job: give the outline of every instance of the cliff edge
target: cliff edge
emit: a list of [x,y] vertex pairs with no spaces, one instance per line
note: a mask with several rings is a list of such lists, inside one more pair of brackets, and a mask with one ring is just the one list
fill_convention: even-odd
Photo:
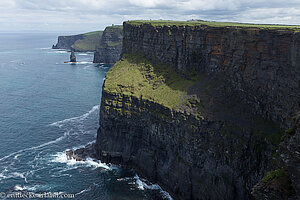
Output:
[[70,50],[78,52],[95,51],[95,50],[98,44],[99,46],[100,40],[101,40],[103,31],[94,31],[96,32],[91,32],[83,34],[74,35],[68,36],[60,36],[59,35],[57,44],[52,46],[53,49],[63,49]]
[[101,39],[100,44],[96,49],[95,53],[94,54],[94,58],[93,62],[96,63],[108,63],[113,64],[117,62],[120,58],[121,53],[122,49],[123,29],[123,26],[116,25],[114,26],[110,26],[106,27],[104,31]]
[[[97,155],[102,161],[116,163],[135,168],[139,173],[154,182],[158,183],[176,199],[251,199],[251,189],[262,180],[267,185],[284,173],[286,182],[283,199],[299,197],[299,168],[297,151],[299,138],[299,118],[294,117],[300,109],[300,64],[300,34],[297,27],[214,23],[192,22],[133,21],[124,23],[122,57],[108,72],[103,87],[100,112],[100,126],[98,131],[96,145]],[[258,199],[264,197],[264,190],[258,189],[254,196]]]

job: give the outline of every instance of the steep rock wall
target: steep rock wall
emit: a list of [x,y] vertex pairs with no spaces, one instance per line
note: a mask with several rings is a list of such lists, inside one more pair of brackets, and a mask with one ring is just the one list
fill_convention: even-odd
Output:
[[[116,93],[109,93],[104,90],[102,96],[100,115],[100,126],[98,133],[96,146],[99,158],[105,162],[120,164],[136,169],[141,175],[146,177],[150,180],[158,183],[165,189],[170,192],[175,199],[249,199],[248,191],[261,179],[267,167],[267,161],[271,159],[272,150],[273,146],[268,141],[261,142],[259,138],[255,137],[251,131],[241,127],[234,127],[223,121],[199,120],[194,116],[172,110],[154,102]],[[270,131],[279,131],[271,128]],[[263,147],[267,150],[262,151]]]
[[242,101],[249,103],[255,113],[260,114],[274,121],[285,124],[290,118],[300,108],[300,91],[299,87],[300,81],[300,32],[296,32],[292,30],[274,30],[254,28],[238,27],[219,27],[197,26],[153,26],[149,24],[138,25],[134,25],[124,22],[124,28],[123,53],[142,54],[152,61],[157,62],[164,63],[173,67],[183,74],[188,71],[204,72],[210,75],[220,75],[228,85],[228,90],[233,90],[238,91]]
[[94,63],[108,63],[112,64],[119,60],[120,58],[122,48],[123,28],[122,26],[108,26],[104,31],[101,40],[100,44],[96,50],[94,54]]
[[59,35],[57,44],[52,46],[53,49],[64,49],[71,50],[72,48],[72,44],[73,46],[75,42],[84,38],[83,34],[78,34],[80,35],[64,36],[60,36]]
[[[193,79],[197,77],[196,83],[188,89],[182,99],[192,99],[183,102],[181,106],[173,109],[163,105],[158,101],[156,96],[144,99],[145,94],[136,93],[139,88],[121,82],[117,84],[115,90],[110,90],[108,86],[114,80],[108,76],[104,84],[100,112],[100,127],[98,131],[96,148],[98,156],[102,161],[117,163],[132,167],[151,180],[159,183],[172,194],[175,199],[250,199],[250,189],[263,178],[266,172],[278,167],[273,155],[277,151],[282,133],[279,126],[286,128],[290,123],[290,119],[299,108],[299,34],[289,30],[265,30],[249,28],[197,26],[193,27],[185,26],[158,27],[147,24],[141,25],[133,25],[129,23],[124,23],[124,33],[122,54],[142,55],[148,59],[158,68],[162,65],[167,65],[172,67],[186,79]],[[145,80],[137,87],[145,87],[142,85],[153,77],[152,71],[146,63],[146,72],[142,73]],[[125,72],[121,68],[115,74],[121,74]],[[192,103],[199,98],[201,103]],[[159,87],[155,82],[151,87]],[[127,77],[133,81],[136,77]],[[111,70],[116,70],[114,66]]]
[[95,32],[91,32],[83,34],[67,36],[59,36],[58,38],[58,42],[57,44],[52,46],[53,49],[63,49],[75,51],[79,52],[94,51],[99,44],[102,36],[103,31],[93,31]]

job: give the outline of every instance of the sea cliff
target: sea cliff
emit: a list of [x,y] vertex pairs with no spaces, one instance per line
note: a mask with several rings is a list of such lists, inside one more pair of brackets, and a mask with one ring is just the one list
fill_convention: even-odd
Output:
[[75,51],[79,52],[94,51],[95,51],[97,45],[99,45],[100,41],[101,40],[103,31],[94,31],[96,32],[91,32],[83,34],[74,35],[68,36],[60,36],[59,35],[57,44],[52,46],[53,49],[63,49]]
[[119,26],[114,25],[116,26],[110,26],[106,27],[103,33],[100,43],[96,49],[95,53],[94,54],[94,63],[108,63],[113,64],[119,60],[120,58],[122,47],[123,30],[123,26]]
[[[172,194],[175,199],[250,199],[253,187],[261,181],[265,184],[276,179],[268,177],[270,172],[282,170],[287,171],[285,189],[282,199],[299,197],[299,155],[295,152],[299,151],[299,121],[300,91],[299,87],[300,79],[300,33],[296,27],[255,26],[209,23],[145,22],[133,21],[124,23],[122,54],[121,60],[114,65],[107,74],[103,87],[100,112],[100,126],[97,137],[96,146],[98,157],[103,161],[122,164],[136,169],[140,174],[157,183]],[[267,187],[258,187],[252,195],[261,200],[267,195],[262,195]]]

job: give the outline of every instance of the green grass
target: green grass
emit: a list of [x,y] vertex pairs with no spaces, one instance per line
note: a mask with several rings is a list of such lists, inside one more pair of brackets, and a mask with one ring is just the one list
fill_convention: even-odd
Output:
[[281,167],[281,168],[269,172],[263,177],[262,182],[271,190],[276,190],[288,197],[292,195],[294,193],[290,177],[287,170],[286,171],[285,167]]
[[255,24],[245,23],[225,22],[204,21],[200,20],[196,21],[181,21],[161,20],[132,20],[134,21],[130,21],[126,22],[126,23],[134,25],[149,24],[153,25],[154,26],[199,26],[204,25],[214,27],[248,27],[266,29],[266,28],[271,29],[290,29],[298,31],[300,31],[300,26],[298,25],[289,25],[269,24]]
[[279,168],[281,169],[274,170],[267,173],[262,180],[262,181],[266,183],[271,181],[280,177],[283,177],[288,176],[286,170],[283,168]]
[[112,26],[108,26],[105,28],[114,29],[123,29],[123,25],[116,25]]
[[98,34],[102,35],[103,31],[94,31],[92,32],[84,33],[83,35],[87,36],[96,35],[100,35]]
[[80,40],[78,40],[74,43],[73,48],[80,51],[94,51],[99,43],[103,33],[103,31],[93,31],[95,32],[91,32],[83,34],[84,36],[84,38]]
[[107,45],[112,47],[117,46],[121,44],[121,42],[115,42],[113,43],[108,43]]
[[124,94],[130,96],[134,96],[138,98],[147,99],[165,106],[172,109],[176,109],[180,105],[185,102],[183,96],[187,94],[187,89],[194,84],[194,81],[185,79],[178,75],[171,67],[163,66],[156,67],[152,64],[146,59],[140,56],[127,55],[123,55],[122,59],[113,66],[109,71],[106,76],[104,90],[111,93],[119,93]]

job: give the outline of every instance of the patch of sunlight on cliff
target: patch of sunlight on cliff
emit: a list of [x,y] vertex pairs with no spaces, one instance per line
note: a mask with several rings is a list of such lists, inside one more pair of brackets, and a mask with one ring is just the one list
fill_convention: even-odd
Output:
[[146,59],[140,56],[127,55],[123,55],[122,59],[118,62],[111,68],[107,74],[104,86],[104,90],[111,93],[115,93],[124,94],[130,96],[134,96],[138,98],[146,99],[163,105],[172,109],[175,109],[182,104],[186,102],[184,96],[187,95],[187,90],[196,82],[193,80],[188,80],[178,75],[175,70],[170,67],[163,65],[159,65],[155,66]]

